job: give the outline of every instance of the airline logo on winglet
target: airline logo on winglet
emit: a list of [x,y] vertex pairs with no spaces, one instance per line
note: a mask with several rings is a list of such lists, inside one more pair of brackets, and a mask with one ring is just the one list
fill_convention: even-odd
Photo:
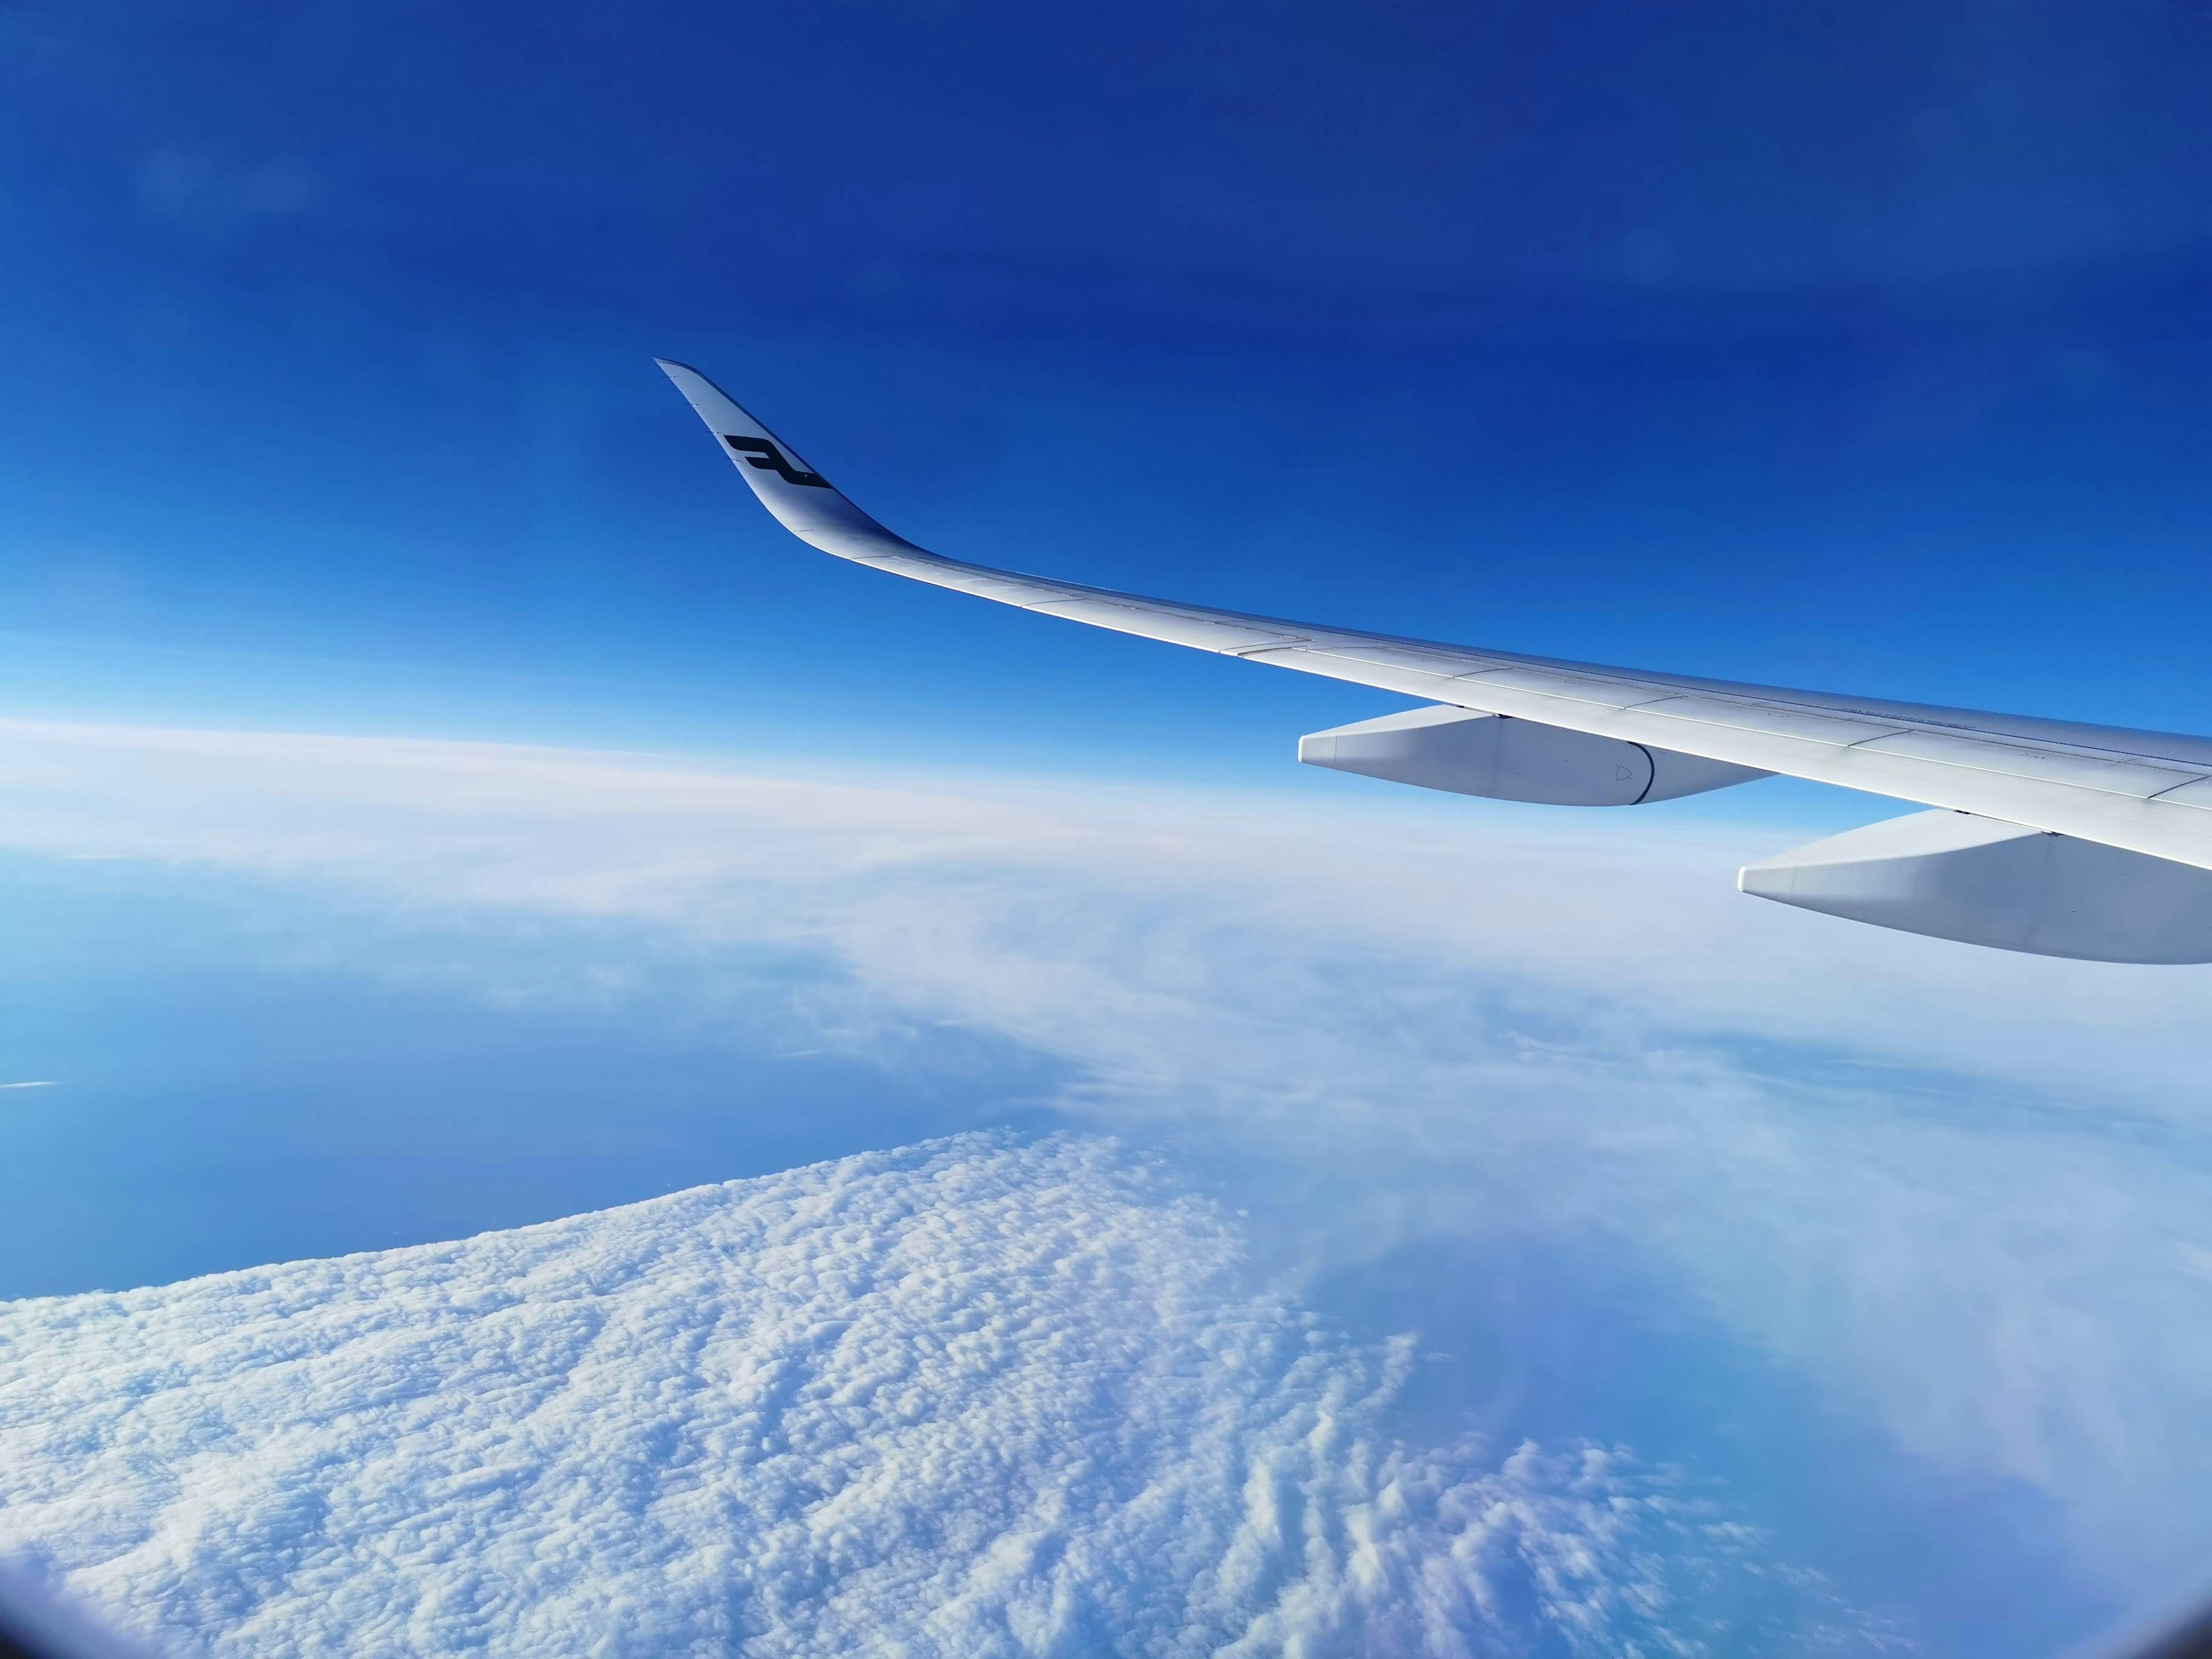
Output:
[[775,471],[785,482],[796,485],[828,488],[827,480],[817,473],[800,470],[793,466],[773,442],[759,438],[726,434],[725,441],[733,452],[744,455],[750,465],[755,468]]

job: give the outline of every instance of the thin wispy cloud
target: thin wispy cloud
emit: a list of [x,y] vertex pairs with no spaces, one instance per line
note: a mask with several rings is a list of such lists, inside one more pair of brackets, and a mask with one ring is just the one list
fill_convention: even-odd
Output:
[[151,218],[202,234],[228,235],[268,219],[294,216],[312,206],[322,191],[315,171],[295,157],[245,159],[219,150],[163,145],[152,151],[138,171],[140,204]]
[[[1242,903],[1249,923],[1608,998],[1619,1016],[1832,1044],[1866,1061],[1968,1068],[2026,1085],[2094,1086],[2104,1106],[2121,1090],[2130,1109],[2192,1120],[2200,975],[2020,957],[1850,926],[1747,900],[1733,890],[1735,866],[1794,832],[1671,816],[1573,814],[1398,793],[1285,798],[921,771],[812,772],[522,745],[0,721],[0,781],[12,800],[0,848],[107,859],[185,860],[266,873],[335,879],[407,898],[670,923],[709,939],[787,928],[784,896],[805,887],[830,900],[805,925],[823,933],[862,910],[888,922],[910,895],[989,894],[1071,868],[1187,939],[1212,900]],[[1079,902],[1055,919],[1098,938]],[[939,975],[926,954],[911,965],[917,981]]]

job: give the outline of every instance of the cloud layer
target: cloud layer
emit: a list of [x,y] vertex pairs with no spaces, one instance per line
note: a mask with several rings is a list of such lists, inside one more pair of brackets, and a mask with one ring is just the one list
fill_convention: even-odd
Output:
[[[1073,1078],[1054,1103],[1073,1119],[1166,1144],[1241,1185],[1250,1243],[1274,1265],[1334,1272],[1423,1237],[1520,1240],[1635,1266],[1672,1322],[1699,1322],[1887,1450],[1895,1480],[1868,1512],[1930,1513],[1959,1488],[2002,1494],[1943,1546],[1966,1553],[2017,1521],[2062,1534],[2035,1571],[2119,1599],[2155,1596],[2197,1571],[2212,1511],[2197,1472],[2212,1455],[2202,1402],[2212,1342],[2212,1150],[2201,1087],[2201,974],[2014,958],[1758,905],[1731,890],[1732,863],[1793,833],[1660,815],[1603,821],[1346,791],[1283,800],[957,777],[753,775],[729,767],[509,746],[0,723],[1,844],[37,854],[170,861],[276,878],[299,926],[263,936],[267,969],[353,963],[492,1006],[632,1008],[905,1065],[915,1030],[980,1030],[1053,1058]],[[755,969],[761,952],[799,954],[832,969],[773,982]],[[472,952],[471,933],[528,946]]]
[[1389,1441],[1386,1413],[1415,1358],[1409,1342],[1361,1349],[1244,1281],[1235,1229],[1218,1211],[1100,1139],[1060,1136],[1027,1145],[974,1135],[468,1240],[0,1308],[0,1540],[143,1634],[211,1654],[746,1653],[1697,1652],[1733,1621],[1866,1645],[1814,1580],[1760,1565],[1758,1538],[1618,1450],[1515,1451],[1486,1464],[1471,1444],[1412,1451]]
[[1803,836],[1796,828],[1714,823],[1667,808],[1628,818],[1337,787],[1297,798],[862,769],[828,773],[509,744],[90,726],[0,719],[1,847],[77,857],[182,860],[346,882],[386,896],[672,924],[707,940],[826,940],[879,979],[927,992],[953,975],[909,948],[915,927],[957,914],[990,921],[992,899],[1046,897],[1074,873],[1083,889],[1048,918],[1072,944],[1058,978],[1142,927],[1180,951],[1233,905],[1246,929],[1501,974],[1555,994],[1606,997],[1605,1017],[1835,1045],[1879,1062],[1970,1068],[2022,1085],[2096,1087],[2100,1104],[2199,1120],[2177,1093],[2197,1080],[2200,975],[2025,957],[1856,927],[1747,900],[1733,890],[1735,866]]

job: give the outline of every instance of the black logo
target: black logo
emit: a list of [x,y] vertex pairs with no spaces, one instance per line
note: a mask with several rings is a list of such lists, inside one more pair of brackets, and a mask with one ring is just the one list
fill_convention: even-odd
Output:
[[763,439],[726,434],[725,441],[732,451],[744,456],[750,466],[774,471],[786,482],[795,485],[829,488],[826,479],[819,474],[796,469],[773,443]]

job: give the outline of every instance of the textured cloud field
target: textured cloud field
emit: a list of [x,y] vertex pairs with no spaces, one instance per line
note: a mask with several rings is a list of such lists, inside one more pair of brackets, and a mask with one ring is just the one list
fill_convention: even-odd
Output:
[[[1245,1249],[1314,1309],[1382,1321],[1364,1335],[1458,1318],[1456,1349],[1544,1340],[1561,1304],[1589,1317],[1595,1352],[1539,1379],[1561,1403],[1547,1445],[1587,1432],[1783,1489],[1769,1508],[1822,1547],[1798,1553],[1863,1605],[1872,1583],[1959,1651],[2054,1652],[2095,1620],[2189,1588],[2212,1536],[2212,1143],[2203,1085],[2203,974],[2019,958],[1838,923],[1741,898],[1733,866],[1805,833],[1671,813],[1598,818],[1372,792],[1336,778],[1274,797],[957,777],[767,775],[725,765],[480,744],[0,723],[1,848],[48,867],[177,878],[214,871],[276,897],[236,946],[266,976],[354,969],[459,1007],[745,1034],[760,1048],[842,1054],[889,1079],[927,1070],[966,1034],[1048,1059],[1051,1113],[1151,1146],[1237,1208]],[[1449,1261],[1468,1288],[1401,1317],[1374,1276],[1401,1259]],[[1599,1426],[1606,1366],[1628,1365],[1616,1395],[1680,1405],[1670,1440]],[[1479,1376],[1451,1409],[1514,1445],[1531,1402]],[[1394,1423],[1453,1362],[1363,1395]],[[851,1150],[934,1132],[854,1121]],[[1659,1355],[1632,1345],[1642,1328],[1694,1334]],[[1513,1279],[1530,1252],[1558,1272]]]
[[1417,1357],[1407,1341],[1362,1349],[1243,1281],[1235,1229],[1216,1208],[1102,1140],[1060,1136],[1028,1146],[974,1135],[468,1240],[222,1275],[161,1288],[0,1307],[0,1540],[143,1634],[220,1654],[722,1653],[1698,1652],[1726,1631],[1869,1650],[1814,1577],[1761,1563],[1756,1536],[1619,1450],[1399,1447],[1388,1437],[1388,1408]]

